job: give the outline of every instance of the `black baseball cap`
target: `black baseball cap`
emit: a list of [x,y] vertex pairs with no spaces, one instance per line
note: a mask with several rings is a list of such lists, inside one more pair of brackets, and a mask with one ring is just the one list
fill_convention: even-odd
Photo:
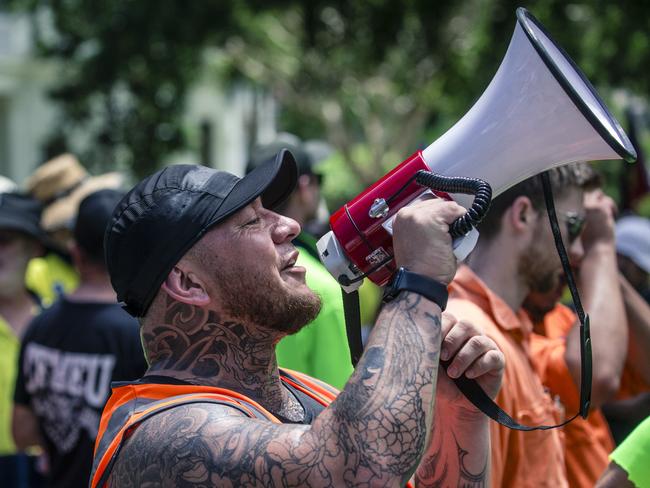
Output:
[[11,230],[20,232],[42,242],[46,241],[45,234],[40,225],[42,206],[36,199],[22,193],[12,192],[12,193],[0,193],[0,230]]
[[265,207],[273,210],[293,192],[297,179],[296,163],[290,151],[282,150],[242,179],[230,173],[199,165],[177,165],[169,166],[144,179],[125,195],[115,209],[106,230],[104,243],[107,267],[118,298],[127,312],[136,317],[144,316],[161,285],[173,267],[192,246],[212,227],[238,211],[260,196]]
[[106,228],[117,205],[125,195],[124,191],[112,189],[103,189],[92,193],[84,198],[80,203],[78,209],[73,231],[74,239],[78,246],[89,256],[94,260],[104,262],[104,237]]
[[275,141],[265,144],[258,144],[253,147],[251,154],[246,166],[246,174],[252,171],[283,149],[290,151],[296,162],[298,175],[310,174],[316,174],[313,158],[305,148],[305,145],[301,139],[294,135],[289,133],[280,133]]

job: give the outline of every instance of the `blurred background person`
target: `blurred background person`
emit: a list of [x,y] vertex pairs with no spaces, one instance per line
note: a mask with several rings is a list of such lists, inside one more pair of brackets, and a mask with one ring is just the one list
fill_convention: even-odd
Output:
[[616,244],[618,263],[620,273],[619,282],[624,302],[626,318],[630,333],[629,350],[625,369],[621,381],[621,392],[611,401],[605,405],[603,409],[616,444],[622,442],[650,413],[650,357],[648,353],[650,342],[650,307],[648,289],[648,278],[650,271],[650,219],[628,214],[616,222]]
[[21,449],[37,443],[44,448],[49,460],[49,485],[55,487],[87,486],[101,412],[110,392],[111,381],[138,379],[147,368],[141,346],[138,323],[119,306],[105,267],[103,248],[104,230],[114,208],[122,196],[122,192],[106,189],[91,194],[81,202],[74,227],[71,255],[80,278],[79,286],[70,295],[65,295],[33,320],[26,332],[20,354],[19,373],[16,381],[13,432],[16,443]]
[[616,224],[616,243],[619,269],[629,284],[650,303],[650,219],[633,215],[627,215],[618,220]]
[[340,287],[320,261],[316,247],[317,238],[305,231],[305,224],[316,218],[321,199],[320,193],[322,175],[318,173],[313,160],[304,148],[301,140],[292,134],[283,134],[272,143],[254,148],[247,167],[249,172],[284,148],[290,149],[298,165],[298,178],[296,189],[283,205],[277,209],[278,212],[295,220],[301,225],[302,231],[293,242],[300,251],[297,265],[305,267],[307,271],[306,278],[308,286],[322,297],[323,306],[317,318],[297,333],[284,338],[275,348],[279,366],[299,371],[319,379],[339,389],[343,387],[353,370],[348,346]]
[[647,418],[622,442],[610,456],[611,461],[596,485],[596,488],[642,488],[650,486],[650,418]]
[[97,176],[91,176],[74,155],[65,153],[40,165],[26,181],[26,190],[43,204],[43,209],[41,226],[48,236],[50,248],[45,256],[30,262],[26,278],[27,286],[41,297],[44,305],[49,306],[61,293],[73,291],[78,284],[79,278],[71,261],[69,249],[72,238],[74,220],[81,200],[87,195],[104,188],[119,188],[123,181],[122,174],[115,172],[108,173]]
[[0,484],[9,487],[24,487],[36,485],[33,457],[18,453],[12,437],[11,428],[11,415],[13,400],[13,392],[16,376],[20,343],[29,322],[39,312],[40,304],[37,297],[28,291],[25,285],[25,273],[30,260],[42,254],[44,235],[40,227],[41,207],[38,201],[19,193],[0,193]]
[[[592,346],[592,381],[591,410],[587,419],[577,418],[564,427],[565,439],[565,459],[568,479],[570,487],[593,487],[608,463],[608,456],[614,448],[614,442],[600,407],[617,395],[628,351],[628,330],[618,272],[614,229],[615,225],[616,203],[600,189],[601,179],[589,164],[580,164],[583,171],[584,213],[572,215],[557,213],[560,224],[566,227],[568,237],[565,241],[585,311],[589,314]],[[533,289],[526,298],[523,305],[533,321],[535,334],[531,335],[531,357],[543,384],[562,405],[567,415],[572,415],[579,410],[581,369],[580,348],[581,341],[578,317],[573,310],[559,302],[566,288],[564,273],[561,268],[554,287]]]
[[[477,245],[465,264],[460,266],[451,285],[447,310],[458,319],[481,325],[506,356],[506,368],[502,387],[495,401],[515,419],[527,425],[554,425],[563,419],[563,407],[549,394],[532,362],[531,351],[533,324],[521,306],[530,291],[556,289],[562,273],[562,267],[553,244],[553,239],[547,219],[541,182],[538,177],[532,177],[512,187],[493,200],[490,210],[479,227],[480,235]],[[569,486],[565,464],[564,439],[560,429],[525,432],[509,429],[496,423],[491,423],[491,486],[545,486],[554,487]],[[584,166],[570,165],[549,170],[559,220],[584,216],[583,200]],[[574,238],[568,252],[577,258],[583,253],[580,241]],[[561,224],[560,229],[564,239],[568,241],[570,226]]]
[[[326,141],[318,139],[311,139],[303,142],[302,147],[311,160],[316,172],[322,176],[320,184],[320,203],[315,218],[305,224],[303,229],[306,234],[313,236],[316,240],[331,230],[329,224],[330,212],[325,195],[326,185],[335,186],[336,182],[330,182],[331,176],[338,171],[327,164],[338,157],[333,151],[333,147]],[[365,344],[378,315],[382,298],[383,290],[370,280],[365,278],[358,290],[359,296],[359,306],[362,342]]]

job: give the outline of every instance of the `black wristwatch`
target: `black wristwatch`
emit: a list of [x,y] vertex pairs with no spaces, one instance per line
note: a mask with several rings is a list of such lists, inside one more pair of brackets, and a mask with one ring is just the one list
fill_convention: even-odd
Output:
[[403,267],[400,267],[384,290],[383,301],[386,303],[391,301],[397,297],[402,290],[407,290],[418,294],[434,302],[444,311],[446,307],[448,298],[448,293],[447,286],[437,281],[422,275],[409,271]]

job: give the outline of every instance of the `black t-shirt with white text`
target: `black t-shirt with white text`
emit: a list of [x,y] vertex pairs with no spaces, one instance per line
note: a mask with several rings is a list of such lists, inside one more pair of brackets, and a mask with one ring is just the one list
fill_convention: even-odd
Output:
[[37,417],[49,459],[50,487],[87,487],[91,468],[94,445],[103,408],[110,394],[110,382],[135,380],[143,375],[147,368],[140,340],[138,322],[115,304],[70,301],[64,297],[33,319],[23,339],[15,393],[15,403],[28,406]]

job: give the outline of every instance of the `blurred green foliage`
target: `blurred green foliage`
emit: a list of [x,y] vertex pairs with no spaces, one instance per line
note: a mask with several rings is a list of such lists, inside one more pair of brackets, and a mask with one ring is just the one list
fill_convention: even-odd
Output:
[[[280,104],[280,128],[307,138],[326,138],[338,152],[327,165],[330,178],[325,192],[335,204],[347,199],[421,146],[427,145],[458,120],[484,91],[504,55],[515,25],[515,9],[522,5],[528,8],[572,57],[611,104],[616,90],[646,98],[650,85],[647,68],[650,64],[650,2],[636,0],[567,2],[563,0],[516,1],[508,0],[222,0],[187,1],[173,0],[9,0],[13,8],[32,12],[41,55],[65,62],[66,68],[52,97],[63,106],[65,116],[53,137],[51,151],[63,145],[75,130],[83,127],[93,142],[84,158],[107,167],[118,161],[130,167],[136,176],[143,176],[162,164],[166,155],[187,145],[180,122],[186,95],[200,72],[209,71],[225,82],[243,82],[273,94]],[[610,184],[617,186],[623,164],[605,165]],[[45,19],[55,27],[47,30]]]

